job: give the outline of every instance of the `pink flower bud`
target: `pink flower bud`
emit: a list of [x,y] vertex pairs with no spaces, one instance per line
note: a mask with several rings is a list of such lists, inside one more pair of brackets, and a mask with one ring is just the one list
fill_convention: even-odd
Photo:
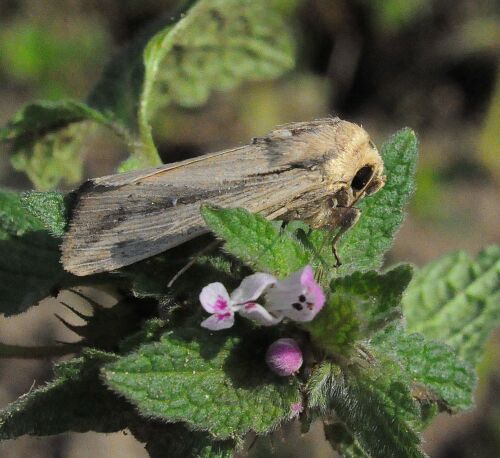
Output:
[[299,370],[302,365],[303,361],[302,353],[296,341],[290,338],[281,338],[270,345],[266,353],[266,362],[271,370],[278,375],[283,376],[289,376],[294,374]]

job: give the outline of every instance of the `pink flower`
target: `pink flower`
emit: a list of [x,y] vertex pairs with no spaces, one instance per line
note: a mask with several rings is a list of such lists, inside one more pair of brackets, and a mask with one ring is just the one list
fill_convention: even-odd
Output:
[[204,309],[212,315],[201,323],[201,326],[213,330],[219,330],[231,327],[234,323],[234,310],[228,292],[222,283],[217,282],[207,285],[201,292],[199,298]]
[[[311,321],[322,308],[325,301],[325,296],[319,284],[314,280],[313,271],[309,265],[282,281],[277,280],[274,276],[264,273],[256,273],[245,278],[237,289],[230,296],[222,283],[212,283],[204,287],[200,295],[200,301],[204,309],[213,315],[202,322],[202,326],[211,330],[217,330],[229,328],[234,324],[234,313],[238,312],[241,316],[251,319],[265,326],[270,326],[278,323],[285,317],[297,321]],[[268,303],[265,307],[256,302],[264,294]]]
[[277,324],[281,319],[274,316],[270,313],[261,305],[255,302],[262,294],[267,287],[276,282],[276,280],[273,276],[263,273],[256,273],[245,278],[237,289],[236,288],[230,296],[222,283],[212,283],[204,287],[199,297],[203,308],[212,315],[201,323],[201,326],[211,330],[219,330],[231,327],[234,323],[234,313],[238,312],[243,316],[247,317],[267,326]]
[[293,274],[284,280],[277,283],[266,291],[267,307],[270,312],[283,315],[295,321],[311,321],[322,308],[325,302],[325,296],[320,286],[314,279],[312,267],[307,265],[304,269]]
[[271,370],[278,375],[283,376],[289,376],[294,374],[299,370],[302,365],[303,361],[302,353],[296,341],[290,338],[281,338],[270,345],[266,353],[266,362]]

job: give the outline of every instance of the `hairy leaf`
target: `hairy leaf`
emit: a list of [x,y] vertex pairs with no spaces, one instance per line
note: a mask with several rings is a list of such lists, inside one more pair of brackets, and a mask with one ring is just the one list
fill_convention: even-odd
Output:
[[227,209],[203,206],[201,210],[202,215],[209,228],[218,236],[226,240],[225,249],[257,271],[264,271],[283,277],[299,270],[308,263],[312,255],[289,231],[281,231],[277,225],[267,220],[263,216],[251,213],[242,209]]
[[25,172],[37,188],[42,190],[51,189],[58,185],[63,180],[69,184],[73,184],[81,180],[82,170],[82,159],[80,155],[81,142],[88,126],[81,121],[92,121],[112,127],[113,125],[104,115],[81,102],[69,100],[59,101],[40,101],[27,105],[21,109],[7,125],[0,129],[0,141],[11,141],[13,150],[12,163],[16,169]]
[[102,362],[111,360],[112,356],[95,352],[86,356],[68,361],[56,367],[56,376],[55,380],[20,397],[0,412],[0,440],[12,439],[26,434],[40,436],[57,434],[68,431],[84,432],[88,431],[109,432],[118,431],[126,427],[128,418],[134,414],[131,406],[108,390],[103,386],[98,377],[98,367]]
[[277,1],[249,0],[199,0],[176,24],[160,32],[148,43],[144,54],[145,74],[140,106],[139,119],[142,140],[146,148],[155,148],[152,140],[150,123],[158,107],[170,103],[175,103],[185,107],[194,107],[204,104],[212,90],[228,90],[243,81],[248,81],[275,78],[291,68],[294,62],[291,41],[284,14],[276,5]]
[[414,384],[416,391],[425,394],[426,388],[430,390],[429,397],[421,400],[429,402],[436,401],[445,403],[447,410],[456,411],[470,408],[473,404],[473,391],[476,380],[474,370],[460,359],[452,348],[440,342],[427,340],[421,334],[414,334],[406,335],[401,328],[392,326],[377,334],[370,343],[381,352],[392,355],[399,360],[410,381]]
[[259,340],[252,339],[245,345],[241,339],[224,335],[212,335],[204,329],[186,329],[165,333],[160,342],[141,346],[133,353],[106,366],[103,371],[103,378],[109,387],[123,395],[136,405],[142,415],[157,417],[169,422],[184,421],[193,429],[208,431],[217,438],[222,439],[245,433],[251,430],[261,433],[267,432],[289,417],[291,404],[298,401],[299,394],[297,383],[292,379],[279,380],[269,372],[264,363],[265,348]]
[[62,283],[68,281],[72,276],[64,271],[59,261],[59,241],[51,236],[43,227],[43,223],[26,209],[22,202],[21,196],[15,193],[7,192],[0,192],[0,313],[11,315],[21,313],[34,304],[57,290]]
[[67,223],[67,209],[64,195],[57,192],[27,192],[22,195],[21,199],[21,203],[28,213],[32,215],[40,221],[45,229],[47,229],[52,235],[59,237],[63,235],[65,231]]
[[319,408],[327,414],[334,415],[342,422],[366,454],[374,458],[425,457],[424,453],[419,449],[420,439],[410,426],[407,419],[417,414],[417,410],[404,383],[391,377],[390,367],[360,369],[355,373],[350,370],[343,371],[330,363],[326,363],[318,369],[309,382],[309,406]]
[[[343,265],[331,273],[337,276],[350,274],[356,271],[364,271],[381,268],[384,254],[390,247],[394,237],[404,219],[404,209],[414,191],[415,173],[418,151],[418,143],[415,133],[410,129],[406,128],[396,133],[383,145],[381,152],[384,162],[384,168],[387,179],[385,186],[376,194],[365,198],[358,206],[362,211],[361,217],[357,224],[342,237],[338,244],[338,252]],[[323,246],[322,257],[326,259],[330,265],[334,265],[329,244],[323,242],[326,235],[324,231],[313,231],[309,238],[310,242],[316,247]]]
[[392,321],[401,318],[400,302],[403,292],[411,279],[412,273],[412,267],[405,265],[401,265],[385,273],[369,272],[358,272],[348,276],[335,279],[331,282],[330,292],[327,303],[315,320],[305,325],[315,343],[330,353],[347,353],[355,342],[360,336],[368,337],[375,331],[385,326]]
[[486,340],[493,329],[500,324],[500,245],[487,247],[474,259],[463,252],[450,254],[429,264],[417,272],[403,299],[403,308],[409,331],[418,332],[429,338],[442,341],[454,348],[462,358],[475,366],[480,358]]

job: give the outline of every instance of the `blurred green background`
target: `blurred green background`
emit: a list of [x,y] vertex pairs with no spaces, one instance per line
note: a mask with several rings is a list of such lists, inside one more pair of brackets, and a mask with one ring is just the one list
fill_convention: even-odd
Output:
[[[474,255],[484,245],[500,241],[500,2],[493,0],[303,0],[293,22],[297,47],[297,65],[294,71],[272,82],[246,84],[235,91],[214,94],[201,109],[167,108],[155,120],[154,133],[163,160],[169,162],[221,148],[241,144],[283,122],[307,120],[332,114],[362,124],[379,146],[387,136],[403,126],[410,126],[419,134],[421,149],[416,195],[387,262],[408,261],[421,265],[451,250],[464,249]],[[0,124],[5,123],[24,104],[35,99],[86,98],[110,56],[127,43],[144,25],[181,3],[173,0],[0,0]],[[500,449],[500,332],[493,335],[480,370],[481,380],[477,390],[477,410],[453,417],[441,415],[426,434],[426,451],[433,457],[499,457]],[[25,438],[0,444],[0,457],[142,457],[146,454],[130,435],[116,434],[106,436],[89,433],[63,435],[45,439]],[[54,311],[65,316],[59,304],[52,300],[24,315],[0,322],[1,338],[10,343],[37,344],[74,338],[53,317]],[[0,401],[3,406],[51,376],[50,362],[4,361],[0,363]],[[83,149],[87,177],[110,173],[127,156],[122,145],[105,131],[95,130]],[[281,437],[274,437],[277,457],[298,457],[297,443],[310,447],[309,456],[333,456],[316,430],[305,437],[278,447]],[[24,190],[32,187],[26,176],[11,169],[8,147],[0,147],[0,183],[5,187]]]

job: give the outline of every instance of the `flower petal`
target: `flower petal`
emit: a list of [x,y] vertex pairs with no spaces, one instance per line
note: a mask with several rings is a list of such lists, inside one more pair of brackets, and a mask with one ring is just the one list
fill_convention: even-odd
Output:
[[253,302],[248,303],[243,305],[239,310],[239,314],[244,317],[255,321],[265,326],[270,326],[278,324],[282,320],[283,316],[282,313],[276,316],[272,314],[268,311],[261,305]]
[[296,309],[297,303],[293,303],[295,304],[291,307],[281,311],[283,315],[295,321],[304,322],[312,321],[320,310],[321,309],[309,308],[305,306],[300,310]]
[[300,297],[303,293],[303,288],[300,281],[301,271],[291,275],[291,276],[282,281],[277,282],[274,286],[266,291],[268,310],[285,310],[290,308],[292,304],[298,302]]
[[272,311],[279,311],[284,315],[289,318],[296,321],[311,321],[322,308],[325,302],[325,296],[320,286],[314,279],[314,275],[311,266],[307,266],[300,271],[293,274],[284,280],[276,283],[273,288],[269,288],[266,293],[268,309]]
[[310,302],[314,302],[315,308],[321,309],[325,302],[325,296],[319,284],[315,281],[313,271],[311,266],[306,266],[302,272],[300,279],[302,286],[304,287],[306,296],[310,298]]
[[234,322],[234,314],[231,312],[224,314],[214,314],[204,320],[201,324],[202,327],[215,331],[229,328],[233,326]]
[[277,279],[272,275],[264,273],[255,273],[255,274],[245,277],[238,288],[231,293],[231,301],[235,304],[245,304],[243,303],[254,301],[259,298],[268,287],[276,283]]
[[222,283],[216,282],[208,285],[203,288],[200,294],[199,299],[203,307],[207,312],[212,313],[218,313],[230,310],[230,300],[229,295],[226,289]]

